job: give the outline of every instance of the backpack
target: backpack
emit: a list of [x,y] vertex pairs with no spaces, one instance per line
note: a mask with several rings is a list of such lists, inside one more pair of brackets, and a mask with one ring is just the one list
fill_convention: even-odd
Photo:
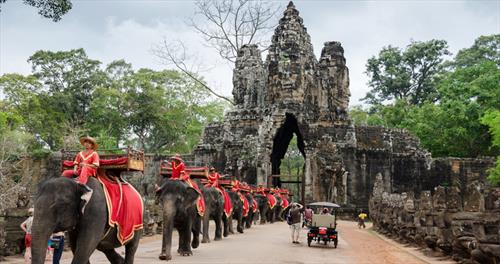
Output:
[[292,219],[290,211],[292,210],[289,210],[286,216],[286,220],[288,225],[292,225]]

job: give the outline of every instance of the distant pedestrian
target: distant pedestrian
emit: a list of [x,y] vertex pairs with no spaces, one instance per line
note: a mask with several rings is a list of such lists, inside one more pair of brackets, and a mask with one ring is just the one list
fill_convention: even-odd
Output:
[[59,264],[63,252],[64,246],[64,232],[62,231],[60,232],[59,232],[52,234],[51,239],[51,245],[54,251],[53,256],[52,263],[55,264]]
[[31,235],[33,220],[34,208],[29,208],[28,213],[29,217],[20,225],[21,229],[25,232],[25,253],[24,255],[25,263],[31,263],[31,247],[32,235]]
[[300,243],[299,240],[300,231],[301,227],[301,212],[303,208],[303,206],[297,203],[293,203],[291,208],[289,212],[290,222],[291,233],[292,243],[296,244]]
[[358,216],[358,228],[362,228],[361,227],[365,228],[365,218],[367,218],[367,214],[362,211],[364,210],[361,210],[359,215]]
[[312,223],[312,219],[313,211],[309,206],[307,206],[304,212],[304,221],[302,227],[307,226],[308,226]]

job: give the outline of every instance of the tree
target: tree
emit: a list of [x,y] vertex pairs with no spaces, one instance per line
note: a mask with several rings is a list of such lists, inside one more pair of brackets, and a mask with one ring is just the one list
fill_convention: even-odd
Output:
[[[492,142],[492,146],[497,147],[495,148],[500,148],[500,110],[495,110],[493,111],[488,111],[481,119],[481,123],[489,126],[489,131],[493,139]],[[494,184],[500,184],[500,154],[496,158],[496,163],[495,167],[489,170],[489,175],[488,179]]]
[[196,7],[195,16],[191,19],[190,24],[207,42],[211,47],[215,49],[222,58],[234,63],[240,48],[244,45],[254,44],[262,48],[267,48],[268,44],[263,38],[263,34],[273,29],[275,25],[273,20],[278,12],[280,7],[272,3],[261,1],[239,0],[199,0],[195,2]]
[[[248,0],[199,0],[195,2],[196,10],[194,16],[190,19],[189,24],[193,29],[201,35],[209,46],[216,50],[219,56],[225,60],[234,63],[238,51],[244,45],[255,44],[264,49],[268,48],[268,42],[264,41],[265,33],[274,28],[275,24],[274,19],[280,8],[275,3],[258,0],[254,1]],[[188,65],[195,65],[198,67],[202,64],[199,61],[189,62],[194,56],[187,56],[188,51],[182,41],[168,40],[164,40],[158,47],[154,49],[154,53],[167,65],[171,65],[178,69],[191,78],[212,94],[234,105],[234,103],[230,98],[223,96],[216,92],[214,88],[210,87],[198,77],[200,73],[199,69]]]
[[490,61],[495,63],[497,67],[500,67],[500,34],[494,34],[496,35],[482,36],[476,39],[472,47],[460,50],[454,59],[450,64],[454,67],[459,67],[464,68],[473,66],[485,61]]
[[366,101],[370,104],[380,104],[396,100],[404,100],[413,105],[419,105],[427,101],[435,101],[437,98],[437,93],[435,87],[435,83],[444,66],[443,64],[444,56],[451,54],[447,49],[447,42],[443,40],[432,40],[425,42],[412,41],[404,50],[390,46],[385,47],[379,52],[378,57],[373,57],[368,60],[366,67],[366,73],[369,77],[368,85],[371,87],[371,91],[362,100]]
[[[59,21],[62,17],[64,15],[72,8],[72,4],[70,0],[23,0],[24,4],[32,6],[38,9],[38,13],[44,17],[52,19],[55,22]],[[7,0],[0,0],[0,4],[5,3]]]

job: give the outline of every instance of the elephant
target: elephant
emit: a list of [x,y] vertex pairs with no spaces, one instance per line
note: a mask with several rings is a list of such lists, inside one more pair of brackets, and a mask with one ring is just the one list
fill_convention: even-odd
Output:
[[249,211],[246,217],[243,217],[243,221],[245,225],[244,227],[248,229],[249,228],[251,228],[253,220],[255,216],[255,214],[252,208],[253,202],[254,200],[252,194],[248,193],[244,193],[243,196],[244,194],[245,199],[247,199],[249,206]]
[[260,194],[256,194],[255,193],[254,198],[257,202],[258,208],[259,208],[260,220],[260,224],[265,224],[268,220],[268,211],[270,211],[269,202],[268,197],[267,199],[266,195]]
[[83,204],[80,196],[86,192],[86,188],[72,179],[63,177],[49,179],[40,183],[34,204],[35,209],[32,230],[32,263],[41,264],[45,262],[48,239],[53,232],[68,231],[71,248],[73,255],[72,264],[87,264],[92,253],[97,249],[103,252],[111,263],[133,263],[141,234],[141,230],[136,230],[133,238],[125,244],[125,259],[113,249],[122,246],[117,237],[117,228],[108,226],[108,214],[107,205],[103,188],[96,178],[89,177],[87,184],[93,191],[92,197],[86,206],[83,215],[81,211]]
[[[199,247],[199,236],[201,224],[201,219],[197,211],[196,203],[201,194],[186,182],[181,180],[164,179],[159,190],[156,195],[161,203],[163,210],[163,235],[161,253],[158,258],[161,260],[171,260],[172,256],[171,254],[172,238],[173,229],[176,228],[179,234],[179,242],[178,253],[184,256],[189,256],[193,254],[191,249]],[[191,232],[193,236],[191,238]]]
[[232,207],[233,211],[229,217],[224,217],[224,221],[225,229],[227,225],[228,226],[230,234],[234,234],[233,224],[233,220],[236,219],[237,221],[237,230],[239,233],[243,233],[243,209],[243,203],[240,199],[240,197],[238,193],[234,191],[228,190],[227,191],[231,199]]
[[275,221],[283,221],[283,218],[281,217],[283,209],[282,206],[283,201],[280,195],[274,195],[274,196],[276,200],[276,204],[274,208],[273,209],[274,213],[273,217]]
[[[221,193],[214,187],[202,187],[202,193],[205,200],[206,208],[205,213],[203,217],[203,234],[202,243],[210,243],[209,228],[209,222],[211,219],[215,221],[216,228],[215,232],[215,236],[214,240],[217,241],[222,239],[222,224],[224,212],[224,199]],[[227,229],[226,231],[226,237],[227,235]]]

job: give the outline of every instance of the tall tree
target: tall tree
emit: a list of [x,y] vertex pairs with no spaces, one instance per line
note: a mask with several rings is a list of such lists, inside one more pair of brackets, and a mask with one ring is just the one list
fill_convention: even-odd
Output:
[[419,105],[427,101],[435,101],[437,97],[435,85],[438,76],[443,70],[443,61],[446,55],[449,55],[447,42],[443,40],[432,40],[424,42],[414,41],[403,50],[399,48],[390,46],[384,47],[377,56],[369,59],[366,66],[366,73],[369,77],[368,85],[371,87],[371,91],[362,100],[366,101],[370,104],[381,104],[396,100],[404,100],[413,105]]
[[481,36],[476,39],[473,45],[469,48],[463,49],[459,51],[454,59],[450,64],[455,67],[470,67],[482,62],[486,61],[490,61],[495,63],[500,68],[500,34],[493,34],[495,35]]
[[[55,22],[61,20],[62,16],[66,14],[72,8],[72,4],[70,0],[23,0],[23,3],[34,7],[38,9],[38,13],[44,17],[52,20]],[[0,0],[0,4],[5,3],[7,0]]]

